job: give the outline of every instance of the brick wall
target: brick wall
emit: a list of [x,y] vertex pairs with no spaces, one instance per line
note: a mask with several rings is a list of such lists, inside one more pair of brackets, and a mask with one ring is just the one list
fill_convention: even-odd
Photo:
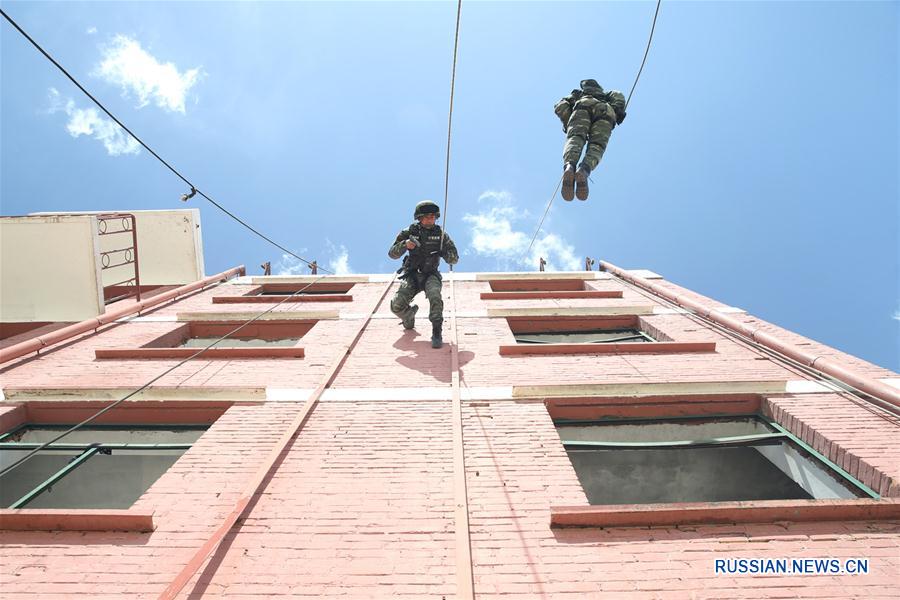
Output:
[[[646,325],[677,341],[716,341],[716,353],[624,355],[500,356],[497,347],[514,342],[505,318],[486,316],[486,308],[660,306],[657,302],[609,280],[587,281],[589,289],[624,289],[623,299],[480,300],[489,283],[464,280],[444,287],[446,312],[457,306],[459,375],[466,400],[455,417],[451,400],[451,346],[431,350],[425,299],[415,332],[404,332],[384,301],[336,377],[333,392],[317,405],[244,515],[189,586],[190,597],[333,596],[361,599],[392,596],[452,598],[463,593],[457,586],[454,483],[465,480],[474,589],[477,598],[587,597],[664,598],[895,597],[900,566],[900,521],[880,521],[626,528],[551,529],[550,505],[585,505],[586,499],[541,398],[491,397],[483,388],[570,384],[651,384],[725,382],[783,382],[804,376],[679,314],[645,315]],[[134,508],[153,511],[157,528],[153,533],[101,532],[0,532],[0,576],[4,598],[156,597],[227,515],[247,482],[303,404],[294,399],[232,405],[201,439],[141,497]],[[266,305],[211,304],[211,296],[242,294],[257,286],[221,285],[145,314],[149,319],[115,325],[3,366],[0,377],[7,399],[0,416],[12,415],[20,390],[116,388],[137,387],[177,361],[166,360],[95,360],[94,349],[142,344],[179,326],[169,319],[182,312],[252,312]],[[304,302],[281,306],[280,311],[340,310],[341,318],[321,321],[302,339],[306,358],[271,360],[195,360],[155,384],[195,400],[211,389],[315,388],[348,346],[355,330],[385,287],[383,283],[355,284],[352,302]],[[900,497],[900,456],[896,448],[897,422],[836,394],[767,394],[761,409],[835,462],[883,494]],[[869,576],[715,576],[712,560],[725,557],[868,557]],[[463,421],[465,472],[454,472],[452,429],[454,417]],[[875,377],[896,377],[890,372],[848,356],[846,363]],[[821,346],[767,324],[767,328],[794,343]],[[833,358],[847,357],[827,348]]]

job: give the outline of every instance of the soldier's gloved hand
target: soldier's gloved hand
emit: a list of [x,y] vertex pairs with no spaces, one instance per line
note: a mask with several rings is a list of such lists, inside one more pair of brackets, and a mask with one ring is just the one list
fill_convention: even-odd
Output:
[[406,242],[406,247],[408,250],[412,250],[422,245],[416,236],[409,236]]
[[624,121],[626,116],[626,112],[622,111],[624,112],[621,112],[617,119],[616,118],[617,125],[619,125]]

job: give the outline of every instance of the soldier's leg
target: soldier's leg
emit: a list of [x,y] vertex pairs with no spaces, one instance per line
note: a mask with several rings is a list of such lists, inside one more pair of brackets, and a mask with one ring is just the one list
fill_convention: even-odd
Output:
[[567,123],[566,138],[563,155],[564,161],[564,169],[561,193],[564,200],[570,201],[574,198],[575,168],[581,155],[582,150],[588,138],[590,123],[589,111],[580,108],[573,111]]
[[604,118],[600,118],[591,123],[586,153],[575,175],[576,191],[576,197],[581,200],[586,200],[589,194],[588,179],[589,174],[594,170],[599,163],[607,146],[614,124]]
[[439,276],[433,275],[428,277],[424,284],[425,292],[430,304],[429,319],[432,324],[432,348],[440,348],[442,344],[443,303],[441,295],[442,287],[442,282]]
[[578,109],[573,111],[571,116],[567,124],[566,135],[566,140],[563,155],[564,163],[578,163],[583,148],[588,138],[591,124],[590,115],[588,111],[583,109]]
[[599,119],[591,123],[587,148],[582,164],[592,171],[597,167],[606,149],[614,125],[606,119]]
[[404,328],[411,329],[414,325],[414,317],[418,307],[414,305],[410,307],[410,303],[416,294],[420,291],[415,281],[415,275],[411,274],[408,278],[402,280],[401,285],[393,297],[390,304],[391,311],[403,320]]
[[442,288],[442,280],[437,275],[430,275],[424,283],[424,290],[430,306],[429,315],[429,319],[432,323],[443,319],[443,302],[441,294]]

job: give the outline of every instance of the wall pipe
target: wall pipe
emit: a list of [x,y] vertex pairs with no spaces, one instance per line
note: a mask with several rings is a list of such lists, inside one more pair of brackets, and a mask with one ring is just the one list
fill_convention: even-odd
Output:
[[600,261],[600,268],[621,278],[719,324],[732,331],[748,337],[761,345],[826,374],[895,407],[900,409],[900,390],[869,377],[850,370],[836,362],[811,353],[762,331],[757,327],[752,327],[724,313],[708,307],[641,277],[632,274],[606,261]]
[[4,363],[66,340],[80,334],[93,330],[127,316],[143,311],[215,283],[245,274],[245,267],[241,265],[214,275],[149,298],[124,307],[105,312],[98,316],[76,323],[46,334],[8,347],[0,350],[0,364]]

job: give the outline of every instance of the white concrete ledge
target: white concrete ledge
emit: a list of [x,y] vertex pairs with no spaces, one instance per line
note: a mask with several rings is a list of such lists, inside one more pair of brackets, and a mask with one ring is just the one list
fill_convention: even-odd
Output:
[[328,283],[369,283],[371,275],[334,276],[336,275],[301,275],[299,276],[254,276],[250,278],[252,284],[260,285],[265,284],[302,284],[315,282]]
[[900,389],[900,378],[879,378],[878,381],[896,388]]
[[[565,280],[577,279],[586,280],[603,279],[611,277],[608,273],[588,271],[555,272],[532,272],[487,272],[475,273],[474,281],[502,280]],[[605,277],[598,277],[598,275],[605,275]]]
[[[266,399],[266,388],[200,386],[202,387],[151,387],[129,398],[129,402],[143,400],[230,401],[262,401]],[[133,392],[136,387],[84,388],[5,388],[5,401],[59,401],[118,400]]]
[[487,316],[492,317],[566,316],[583,316],[587,317],[594,316],[621,315],[648,315],[654,313],[654,306],[650,305],[642,306],[573,307],[532,307],[510,308],[487,308]]
[[785,392],[791,394],[826,393],[834,392],[837,390],[836,386],[830,385],[815,381],[809,380],[795,380],[787,382]]
[[328,310],[326,311],[273,311],[259,317],[260,312],[237,311],[233,312],[221,312],[201,311],[177,313],[177,321],[248,321],[252,319],[264,321],[269,320],[338,319],[340,314],[338,310]]
[[252,276],[240,276],[221,283],[220,285],[252,285]]
[[633,275],[647,279],[664,279],[664,277],[652,271],[645,269],[634,269],[632,270],[627,270],[628,273]]
[[[678,314],[690,314],[691,311],[681,308],[673,308],[657,306],[653,309],[653,314],[657,315]],[[745,310],[735,307],[720,307],[713,309],[718,312],[725,313],[746,313]]]
[[285,402],[303,402],[307,401],[313,392],[315,388],[277,388],[267,387],[265,390],[265,397],[266,401]]
[[582,384],[558,385],[513,386],[513,398],[544,397],[635,397],[654,395],[717,394],[758,393],[785,393],[786,381],[725,382],[647,383],[615,384]]

